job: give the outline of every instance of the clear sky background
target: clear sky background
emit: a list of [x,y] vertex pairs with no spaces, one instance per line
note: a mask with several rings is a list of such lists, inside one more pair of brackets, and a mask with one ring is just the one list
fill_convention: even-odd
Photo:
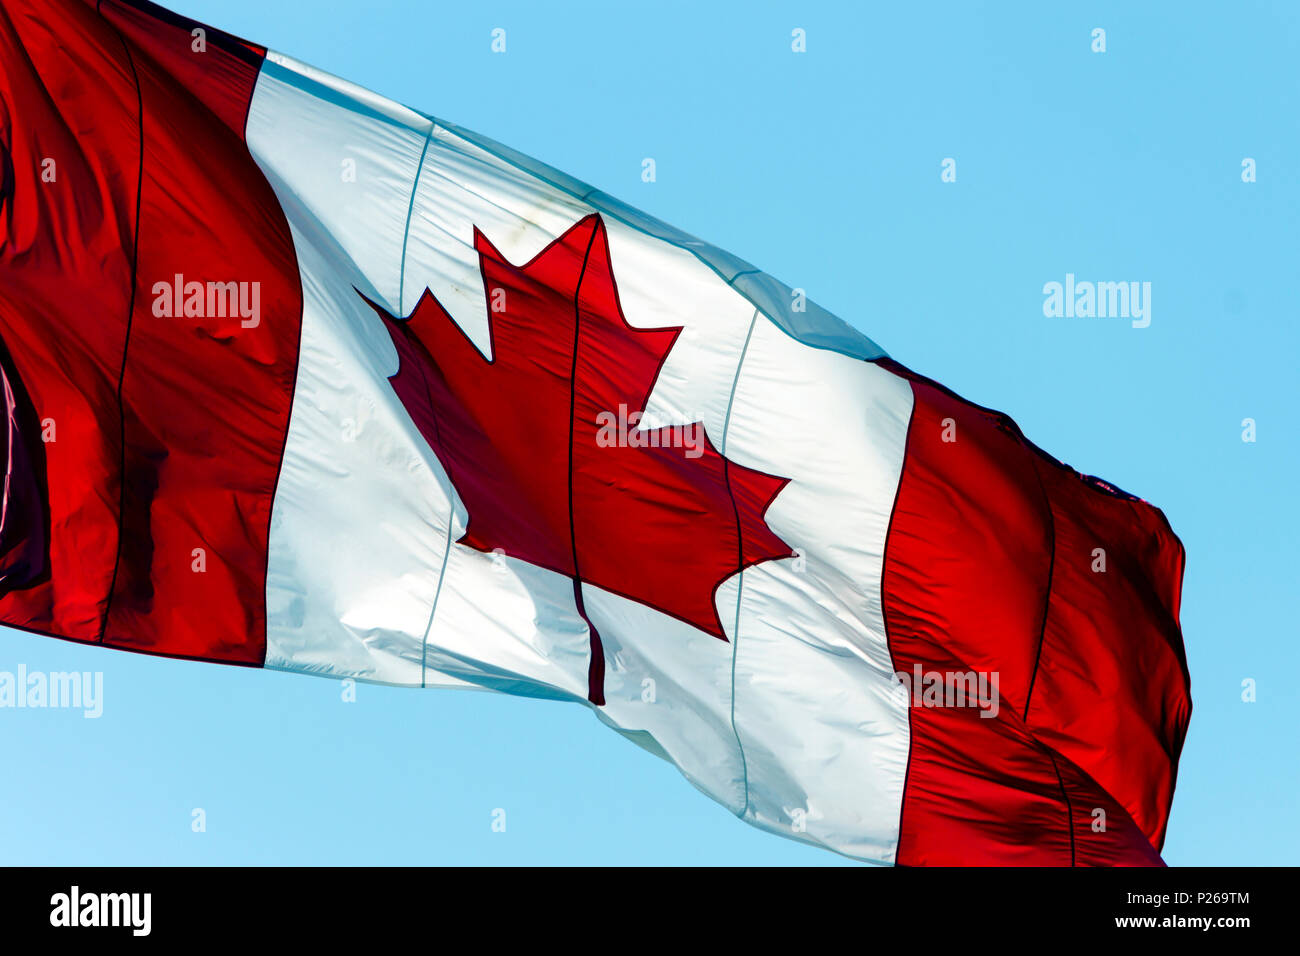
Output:
[[[1296,503],[1300,272],[1300,3],[1125,3],[493,2],[398,0],[170,0],[171,7],[506,143],[755,263],[865,331],[899,361],[1012,418],[1048,452],[1162,507],[1188,550],[1182,616],[1195,704],[1164,854],[1170,864],[1300,863]],[[843,859],[751,828],[697,792],[672,769],[604,728],[584,707],[480,693],[361,687],[349,704],[334,680],[159,659],[0,631],[0,669],[103,671],[104,716],[88,721],[77,711],[0,710],[0,864],[642,863],[835,864]],[[1043,317],[1043,285],[1070,272],[1082,279],[1151,281],[1151,323]],[[494,27],[507,30],[507,53],[490,52]],[[642,158],[656,159],[658,182],[641,182]],[[793,28],[807,30],[807,53],[791,53]],[[1244,157],[1256,159],[1258,182],[1242,183]],[[957,182],[941,183],[941,162],[956,159]],[[1256,419],[1258,441],[1242,442],[1242,419]],[[506,833],[491,832],[493,809],[506,809]],[[191,832],[192,809],[206,811],[206,833]],[[1095,27],[1106,29],[1106,53],[1090,50]],[[1241,701],[1246,678],[1257,682],[1257,701]]]

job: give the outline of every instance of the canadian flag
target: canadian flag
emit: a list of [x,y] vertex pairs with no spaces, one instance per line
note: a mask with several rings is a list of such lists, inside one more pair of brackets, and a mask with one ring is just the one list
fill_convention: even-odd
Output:
[[699,789],[755,826],[873,862],[905,864],[1158,864],[1191,700],[1178,618],[1183,549],[1159,510],[1040,451],[1006,416],[974,405],[889,359],[874,343],[767,275],[588,186],[480,136],[139,0],[0,0],[0,366],[3,388],[0,623],[38,634],[170,656],[420,687],[467,687],[581,702],[612,728],[675,765]]

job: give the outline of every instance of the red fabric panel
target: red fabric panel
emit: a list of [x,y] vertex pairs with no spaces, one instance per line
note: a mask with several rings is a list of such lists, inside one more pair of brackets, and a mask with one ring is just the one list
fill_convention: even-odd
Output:
[[[998,675],[999,710],[993,719],[970,707],[911,706],[911,747],[897,860],[902,864],[1158,864],[1177,760],[1190,714],[1189,688],[1177,618],[1183,551],[1160,511],[1056,462],[1026,440],[1009,418],[973,405],[890,361],[880,363],[911,380],[915,401],[904,466],[887,542],[883,578],[886,626],[895,668],[901,672],[980,672]],[[1092,572],[1094,547],[1106,548],[1107,572]]]
[[117,551],[120,451],[120,429],[116,390],[127,331],[140,152],[135,84],[123,45],[110,25],[83,3],[6,2],[0,6],[0,152],[5,158],[0,211],[0,337],[12,360],[12,373],[55,440],[42,443],[48,476],[39,494],[45,498],[51,530],[47,575],[20,588],[0,584],[0,620],[9,625],[82,640],[99,639]]
[[1184,552],[1161,513],[1143,502],[1101,493],[1063,468],[1039,459],[1036,463],[1052,506],[1055,532],[1055,563],[1039,667],[1026,719],[1038,740],[1085,768],[1098,783],[1119,800],[1157,847],[1163,844],[1178,759],[1190,715],[1186,665],[1178,618]]
[[[16,126],[48,138],[60,157],[107,169],[97,176],[63,175],[31,238],[23,270],[34,289],[21,302],[1,291],[6,342],[40,415],[60,414],[58,442],[50,447],[51,596],[15,592],[0,602],[0,621],[50,633],[168,655],[260,664],[265,650],[265,580],[270,513],[291,406],[301,319],[301,286],[287,221],[242,138],[263,52],[209,28],[198,51],[190,22],[149,4],[104,0],[99,10],[78,2],[5,4],[28,27],[4,65],[6,110]],[[257,324],[237,313],[220,315],[206,299],[201,315],[158,314],[159,283],[172,287],[179,273],[185,283],[242,283],[247,305],[257,289]],[[80,489],[76,509],[55,507],[60,477],[71,475]],[[33,194],[32,145],[25,143],[18,188]],[[69,284],[96,288],[98,298],[60,295]],[[41,90],[75,90],[82,97],[52,102]],[[57,42],[33,24],[52,23]]]

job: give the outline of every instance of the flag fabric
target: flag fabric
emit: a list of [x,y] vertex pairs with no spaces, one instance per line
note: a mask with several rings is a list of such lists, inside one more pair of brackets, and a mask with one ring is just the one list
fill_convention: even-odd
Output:
[[6,415],[0,457],[6,469],[0,525],[0,623],[37,634],[161,655],[417,687],[476,688],[584,703],[608,726],[673,764],[699,789],[752,825],[868,861],[902,864],[1159,864],[1191,697],[1178,617],[1183,550],[1160,510],[1039,451],[1006,416],[972,404],[890,359],[872,341],[763,272],[522,154],[300,63],[138,0],[0,0],[0,361]]

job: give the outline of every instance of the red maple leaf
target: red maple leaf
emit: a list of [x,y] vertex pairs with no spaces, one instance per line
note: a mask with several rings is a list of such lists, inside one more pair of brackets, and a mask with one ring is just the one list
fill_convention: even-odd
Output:
[[468,527],[460,542],[483,552],[499,552],[573,578],[576,607],[591,631],[590,701],[603,705],[604,655],[599,635],[585,612],[582,581],[653,607],[726,641],[714,593],[727,578],[752,564],[795,554],[766,525],[763,514],[788,481],[738,465],[719,455],[700,423],[626,432],[627,441],[611,445],[601,425],[644,410],[661,367],[682,328],[634,329],[622,317],[603,219],[593,214],[578,222],[523,267],[509,263],[476,227],[474,234],[488,305],[492,359],[486,359],[427,288],[406,321],[367,300],[386,325],[401,360],[391,386],[448,473],[469,514]]

